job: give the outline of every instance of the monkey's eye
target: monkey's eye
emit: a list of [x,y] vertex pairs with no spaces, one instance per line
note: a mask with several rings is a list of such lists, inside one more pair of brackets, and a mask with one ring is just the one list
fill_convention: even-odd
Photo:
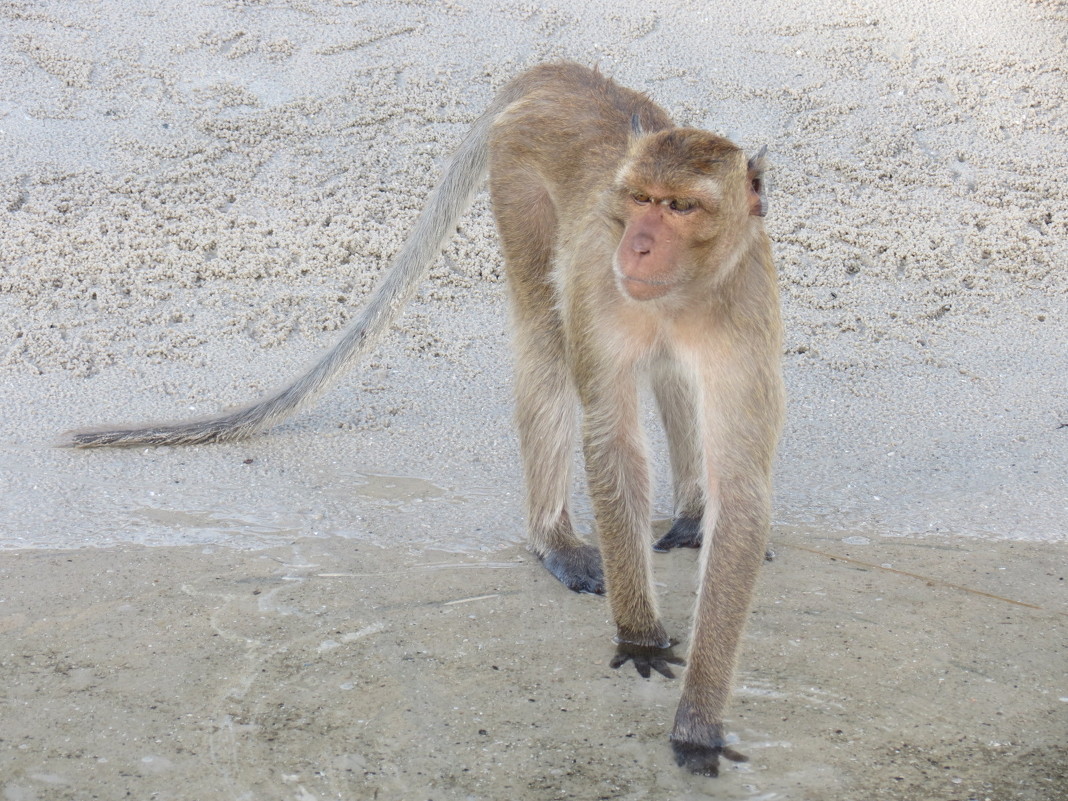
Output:
[[689,213],[697,207],[697,203],[693,200],[681,199],[675,199],[670,202],[669,207],[674,211],[683,214]]
[[642,205],[648,204],[651,200],[650,196],[644,193],[635,191],[631,193],[631,197],[637,204]]

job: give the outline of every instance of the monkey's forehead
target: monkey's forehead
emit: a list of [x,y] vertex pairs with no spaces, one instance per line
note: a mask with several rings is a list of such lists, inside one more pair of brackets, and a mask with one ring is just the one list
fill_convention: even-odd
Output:
[[742,150],[728,139],[707,131],[688,128],[675,128],[652,133],[638,141],[633,153],[639,159],[656,161],[680,169],[687,168],[701,172],[711,172],[736,163],[742,156]]
[[715,184],[744,173],[746,168],[745,156],[741,150],[733,147],[729,150],[686,152],[672,148],[664,149],[653,148],[636,150],[622,165],[618,175],[628,184],[651,185],[669,187],[676,191],[682,186],[698,188],[704,185]]

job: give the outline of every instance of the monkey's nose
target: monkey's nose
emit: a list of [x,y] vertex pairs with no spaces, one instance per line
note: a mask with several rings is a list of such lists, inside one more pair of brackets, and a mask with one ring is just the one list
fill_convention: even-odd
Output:
[[640,255],[648,254],[652,249],[654,242],[653,237],[646,233],[639,233],[633,237],[631,244],[632,250]]

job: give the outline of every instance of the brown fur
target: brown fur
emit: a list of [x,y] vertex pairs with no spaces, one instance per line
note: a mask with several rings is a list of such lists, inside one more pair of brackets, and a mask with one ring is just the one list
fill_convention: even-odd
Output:
[[[672,127],[666,115],[647,99],[577,66],[547,66],[525,75],[523,98],[498,118],[491,135],[490,188],[506,260],[515,316],[518,422],[527,480],[532,547],[568,585],[587,590],[598,581],[585,574],[586,561],[568,568],[569,554],[584,554],[570,524],[566,480],[572,429],[568,421],[576,394],[582,405],[584,455],[619,648],[616,665],[631,658],[644,670],[671,662],[670,642],[657,612],[649,556],[650,503],[646,448],[638,422],[639,383],[650,373],[669,436],[679,520],[704,518],[702,579],[682,698],[672,735],[678,760],[697,772],[714,773],[724,746],[722,725],[736,655],[754,582],[765,552],[770,510],[770,467],[782,417],[779,307],[769,245],[761,222],[760,164],[747,162],[738,147],[709,133]],[[654,277],[666,290],[637,301],[627,291],[626,272]],[[690,208],[674,214],[670,202],[681,197]],[[642,233],[641,247],[628,247]]]
[[[682,694],[671,737],[677,760],[695,772],[715,775],[719,756],[743,758],[725,746],[723,724],[737,650],[769,528],[771,464],[782,418],[783,394],[779,363],[781,331],[775,274],[762,221],[761,160],[747,161],[735,144],[707,132],[677,127],[650,99],[576,64],[548,64],[524,73],[504,89],[463,142],[380,289],[337,346],[291,386],[253,405],[200,421],[72,433],[66,444],[77,446],[179,443],[234,439],[270,425],[313,399],[372,343],[411,293],[468,204],[488,163],[492,201],[508,272],[516,353],[516,415],[526,482],[531,548],[560,580],[575,591],[607,592],[617,630],[615,667],[632,660],[643,676],[679,663],[657,610],[650,559],[650,480],[638,405],[640,382],[651,379],[668,435],[674,476],[676,524],[657,548],[703,545],[700,586]],[[575,536],[568,507],[576,400],[582,406],[582,441],[601,554]]]

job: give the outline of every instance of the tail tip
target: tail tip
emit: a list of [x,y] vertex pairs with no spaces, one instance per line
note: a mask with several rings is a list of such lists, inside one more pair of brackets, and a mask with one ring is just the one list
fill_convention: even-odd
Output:
[[71,449],[82,447],[79,442],[79,432],[72,430],[68,430],[59,434],[52,442],[52,446],[56,448]]

